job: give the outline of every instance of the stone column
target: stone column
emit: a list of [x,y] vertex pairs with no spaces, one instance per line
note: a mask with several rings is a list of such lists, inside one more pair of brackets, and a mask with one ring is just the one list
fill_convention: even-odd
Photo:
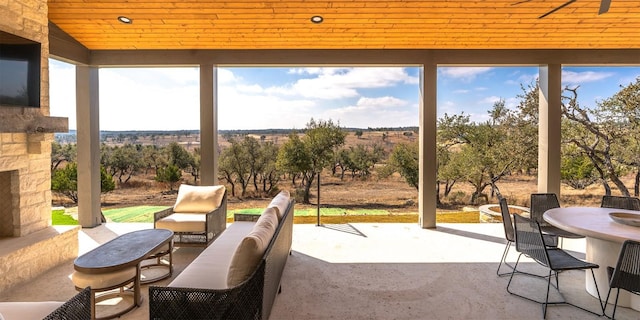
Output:
[[101,224],[101,210],[100,155],[99,102],[99,71],[98,67],[76,66],[76,99],[77,131],[77,146],[78,178],[77,184],[78,190],[78,219],[82,227],[94,227]]
[[217,93],[215,89],[217,85],[217,68],[212,64],[200,64],[200,141],[201,165],[200,163],[201,179],[201,185],[216,185],[218,182],[217,176],[218,172],[218,130]]
[[551,64],[539,66],[539,140],[538,163],[538,192],[543,193],[554,193],[559,196],[561,181],[560,175],[561,159],[561,120],[562,116],[561,111],[561,64]]
[[437,106],[437,65],[433,63],[423,65],[421,73],[420,96],[421,94],[419,121],[419,182],[418,194],[419,212],[419,223],[422,228],[436,228],[436,180],[437,178],[436,163]]

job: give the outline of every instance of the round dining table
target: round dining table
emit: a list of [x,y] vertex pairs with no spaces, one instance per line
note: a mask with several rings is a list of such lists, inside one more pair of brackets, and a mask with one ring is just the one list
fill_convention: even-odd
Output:
[[[609,288],[609,283],[606,269],[610,266],[615,268],[622,244],[626,239],[640,241],[640,227],[620,223],[613,220],[608,214],[617,212],[635,214],[640,220],[640,211],[627,210],[611,208],[589,207],[568,207],[551,209],[544,213],[543,219],[552,225],[573,233],[585,236],[586,240],[586,261],[598,264],[600,268],[594,269],[597,283],[602,299],[606,299]],[[618,305],[640,311],[640,297],[624,290],[620,290]],[[596,287],[590,274],[585,275],[586,289],[592,296],[597,297]],[[609,302],[613,303],[615,299],[615,292],[612,292]]]

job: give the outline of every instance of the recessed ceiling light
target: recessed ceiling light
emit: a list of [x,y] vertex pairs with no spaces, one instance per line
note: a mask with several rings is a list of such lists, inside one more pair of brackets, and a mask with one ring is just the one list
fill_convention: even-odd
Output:
[[127,24],[132,24],[132,19],[129,18],[125,16],[120,16],[116,19],[122,23]]
[[314,16],[312,16],[310,20],[312,21],[310,22],[317,24],[322,23],[324,19],[323,18],[322,16],[316,15]]

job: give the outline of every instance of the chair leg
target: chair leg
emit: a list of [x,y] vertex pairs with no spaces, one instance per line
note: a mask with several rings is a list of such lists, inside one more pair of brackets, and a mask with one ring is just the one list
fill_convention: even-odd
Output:
[[508,254],[509,249],[511,246],[511,242],[509,241],[507,241],[507,243],[503,252],[498,268],[496,272],[497,276],[504,276],[510,274],[510,272],[502,273],[500,273],[500,270],[503,263],[504,261],[504,264],[510,267],[506,262],[506,258]]
[[[543,319],[546,319],[547,310],[548,304],[548,300],[550,291],[551,283],[552,270],[550,268],[549,272],[547,289],[545,301],[543,305]],[[556,284],[558,280],[557,274],[556,275]]]
[[620,290],[621,289],[617,288],[616,298],[613,311],[611,319],[614,320],[615,320],[615,313],[617,308],[618,300]]
[[517,266],[519,262],[520,258],[522,255],[521,253],[518,257],[514,266],[511,273],[507,287],[507,292],[512,293],[509,289],[511,283],[514,275],[516,272]]

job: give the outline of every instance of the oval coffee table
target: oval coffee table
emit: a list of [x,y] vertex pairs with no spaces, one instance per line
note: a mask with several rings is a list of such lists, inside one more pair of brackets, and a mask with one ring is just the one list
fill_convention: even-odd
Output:
[[[99,277],[106,274],[119,272],[132,267],[136,267],[136,279],[133,286],[133,303],[131,307],[107,318],[117,316],[126,313],[141,304],[140,283],[147,283],[160,280],[172,276],[173,231],[164,229],[146,229],[123,234],[78,257],[74,262],[74,269],[88,277],[92,275]],[[141,281],[141,268],[165,267],[169,271],[159,276]],[[142,262],[149,259],[157,259],[156,263],[142,266]],[[168,264],[161,263],[160,259],[169,254]]]

